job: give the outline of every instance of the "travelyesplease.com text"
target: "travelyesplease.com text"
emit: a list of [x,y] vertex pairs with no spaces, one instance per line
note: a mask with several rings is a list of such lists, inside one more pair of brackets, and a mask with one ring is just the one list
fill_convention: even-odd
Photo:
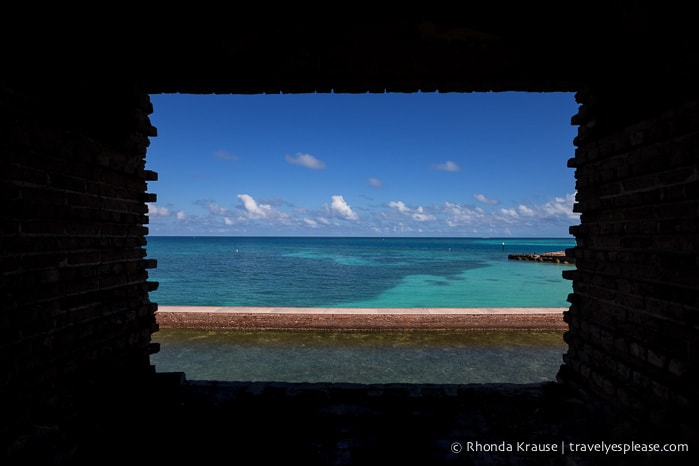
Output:
[[571,453],[599,453],[607,455],[612,454],[655,453],[689,453],[689,445],[685,443],[656,443],[630,442],[626,443],[614,442],[591,442],[585,443],[565,441],[548,443],[544,442],[511,442],[505,441],[492,443],[475,441],[453,442],[450,449],[454,453],[485,452],[552,453],[566,454]]

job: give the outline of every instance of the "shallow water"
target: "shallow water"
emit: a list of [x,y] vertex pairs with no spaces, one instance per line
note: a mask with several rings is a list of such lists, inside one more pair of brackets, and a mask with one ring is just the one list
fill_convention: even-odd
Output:
[[148,257],[158,260],[158,267],[149,271],[149,278],[161,285],[151,295],[152,300],[162,305],[239,306],[342,307],[392,308],[397,307],[567,307],[567,297],[572,291],[572,283],[562,277],[562,272],[575,266],[508,260],[507,254],[558,251],[574,246],[574,240],[566,238],[385,238],[221,237],[148,237]]
[[172,329],[161,329],[152,338],[161,344],[161,351],[150,357],[158,372],[184,372],[189,380],[249,381],[377,383],[426,383],[449,384],[478,383],[530,383],[554,380],[567,347],[562,338],[563,331],[399,331],[364,332],[312,331],[272,331]]

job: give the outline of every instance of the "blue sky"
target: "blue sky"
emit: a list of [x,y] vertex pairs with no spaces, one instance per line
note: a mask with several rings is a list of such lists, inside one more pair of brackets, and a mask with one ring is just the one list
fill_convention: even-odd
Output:
[[293,236],[443,236],[466,237],[570,237],[568,227],[580,223],[572,209],[575,195],[574,171],[565,164],[574,154],[573,140],[578,129],[570,123],[578,108],[572,93],[441,93],[217,95],[152,94],[154,112],[150,117],[159,134],[150,139],[145,168],[158,172],[159,180],[148,184],[148,191],[157,194],[157,202],[149,204],[150,235]]

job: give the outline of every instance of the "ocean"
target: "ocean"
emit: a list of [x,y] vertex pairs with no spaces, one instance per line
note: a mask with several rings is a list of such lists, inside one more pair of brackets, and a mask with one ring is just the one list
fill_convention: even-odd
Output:
[[[563,250],[574,246],[574,240],[563,238],[392,238],[238,237],[148,237],[147,256],[158,260],[157,268],[150,270],[150,279],[160,284],[150,299],[161,305],[218,306],[373,307],[568,307],[566,298],[573,288],[570,282],[562,278],[562,271],[575,266],[508,260],[508,254],[539,253]],[[530,383],[554,380],[567,347],[560,331],[404,331],[378,332],[161,329],[152,336],[162,349],[150,357],[158,372],[183,372],[191,380],[357,383]]]
[[568,307],[567,296],[573,291],[571,282],[562,278],[562,271],[575,266],[508,260],[508,254],[539,253],[563,250],[575,246],[572,238],[444,238],[268,237],[154,237],[147,238],[147,256],[157,260],[157,268],[150,270],[150,280],[159,282],[159,288],[151,294],[151,300],[162,305],[335,307],[382,308],[407,307]]

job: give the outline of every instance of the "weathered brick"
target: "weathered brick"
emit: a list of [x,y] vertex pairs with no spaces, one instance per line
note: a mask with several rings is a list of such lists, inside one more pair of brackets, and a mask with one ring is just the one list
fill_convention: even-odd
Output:
[[[3,385],[15,383],[28,390],[15,390],[22,405],[71,406],[60,399],[71,392],[66,380],[86,388],[97,382],[97,373],[119,375],[150,370],[148,355],[155,351],[149,337],[156,328],[153,317],[156,306],[149,302],[148,261],[144,261],[148,219],[146,203],[157,197],[146,192],[148,182],[158,178],[144,167],[148,137],[158,133],[147,118],[152,109],[145,91],[130,87],[133,83],[96,85],[102,70],[97,67],[71,86],[60,78],[78,63],[62,63],[62,72],[41,82],[54,87],[32,91],[29,84],[14,84],[10,79],[0,87],[3,138],[0,194],[7,204],[2,218],[2,320],[13,328],[1,328],[11,343],[3,348],[19,357],[2,356]],[[645,418],[662,419],[668,404],[692,409],[697,388],[689,378],[699,356],[696,331],[698,298],[697,250],[699,181],[697,175],[699,113],[694,84],[681,86],[692,66],[681,63],[677,71],[663,67],[673,78],[661,90],[631,80],[645,78],[639,71],[655,65],[633,63],[661,50],[667,65],[672,51],[655,44],[668,30],[658,30],[639,53],[620,58],[634,69],[632,74],[620,76],[607,70],[598,78],[586,50],[577,61],[583,77],[592,77],[589,89],[580,89],[576,98],[582,106],[572,122],[579,125],[574,158],[567,163],[576,170],[577,201],[574,208],[581,216],[580,225],[569,230],[576,236],[576,268],[564,276],[572,281],[571,310],[565,315],[570,324],[564,370],[580,388],[597,393]],[[677,106],[666,97],[688,92],[687,102]],[[615,35],[628,37],[625,21]],[[672,40],[682,50],[691,50],[686,42]],[[501,63],[496,70],[507,69],[512,63]],[[395,389],[396,397],[405,396],[405,390]],[[343,439],[337,444],[347,447],[352,442]]]

